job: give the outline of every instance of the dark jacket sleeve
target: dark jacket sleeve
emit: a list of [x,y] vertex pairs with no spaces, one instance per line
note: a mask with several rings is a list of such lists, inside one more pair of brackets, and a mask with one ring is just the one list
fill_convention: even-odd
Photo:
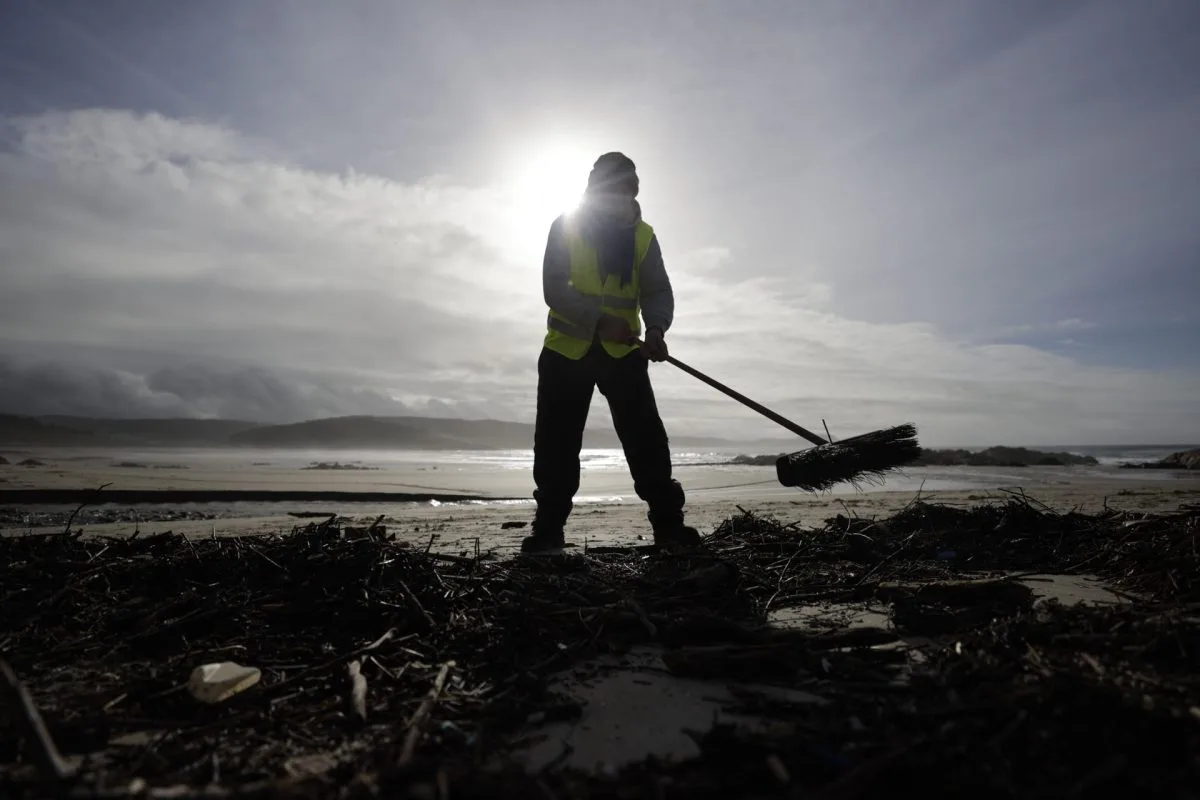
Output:
[[651,241],[647,254],[640,271],[640,302],[643,320],[647,329],[651,327],[659,327],[665,334],[669,329],[673,321],[674,303],[673,290],[667,273],[657,235]]
[[599,299],[581,294],[570,284],[570,259],[563,232],[563,219],[561,216],[551,224],[543,261],[543,289],[545,302],[550,309],[578,325],[594,330],[600,316]]

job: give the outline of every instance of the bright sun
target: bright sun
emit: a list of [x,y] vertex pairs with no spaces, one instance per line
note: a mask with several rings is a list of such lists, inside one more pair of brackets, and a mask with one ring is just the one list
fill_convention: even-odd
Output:
[[535,224],[547,223],[555,217],[578,207],[595,154],[578,147],[556,145],[537,148],[518,164],[510,184],[513,197],[521,217]]

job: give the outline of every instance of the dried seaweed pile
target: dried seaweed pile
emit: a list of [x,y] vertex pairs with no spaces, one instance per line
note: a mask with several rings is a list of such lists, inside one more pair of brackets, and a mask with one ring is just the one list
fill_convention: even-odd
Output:
[[[806,597],[835,596],[834,590],[874,584],[880,580],[945,578],[965,572],[1043,571],[1067,574],[1088,573],[1110,579],[1117,586],[1161,601],[1200,602],[1200,556],[1197,545],[1198,506],[1182,507],[1174,514],[1141,514],[1111,509],[1098,514],[1059,513],[1021,494],[1006,501],[967,508],[917,501],[886,520],[839,516],[828,520],[822,529],[801,532],[794,526],[784,526],[746,514],[728,519],[713,534],[712,540],[787,555],[798,554],[801,572],[794,578],[805,586]],[[866,567],[865,575],[854,570],[813,568],[816,563],[843,565],[849,562]]]
[[[837,516],[815,531],[743,513],[726,520],[706,541],[706,552],[680,559],[641,549],[603,548],[560,560],[526,562],[444,555],[392,540],[382,531],[312,524],[277,537],[231,538],[33,536],[0,540],[0,652],[35,700],[52,744],[67,761],[56,765],[27,733],[15,708],[0,720],[0,795],[46,796],[38,775],[69,770],[59,787],[76,797],[164,796],[510,796],[598,797],[783,795],[806,789],[821,797],[893,797],[899,780],[911,780],[929,796],[1062,797],[1102,784],[1141,796],[1193,797],[1180,787],[1200,786],[1194,754],[1200,751],[1200,600],[1196,583],[1198,519],[1194,511],[1162,516],[1057,514],[1021,497],[1002,505],[962,510],[919,502],[883,522]],[[808,689],[832,702],[792,706],[742,693],[745,709],[774,719],[769,730],[720,727],[700,738],[702,757],[682,764],[639,763],[614,778],[560,771],[532,777],[502,766],[506,745],[532,714],[578,716],[579,708],[547,691],[547,676],[574,661],[646,643],[662,645],[667,669],[682,676],[763,682]],[[999,573],[1030,570],[1103,574],[1150,599],[1103,608],[1034,604],[1031,590]],[[832,601],[870,602],[888,610],[895,629],[779,630],[764,625],[767,612]],[[226,659],[263,669],[262,683],[218,706],[199,705],[181,686],[195,665]]]

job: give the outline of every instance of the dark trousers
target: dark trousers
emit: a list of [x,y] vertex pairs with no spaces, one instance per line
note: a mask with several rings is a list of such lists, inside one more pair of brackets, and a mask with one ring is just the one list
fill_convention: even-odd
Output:
[[551,531],[562,528],[571,512],[580,481],[580,455],[582,439],[594,389],[598,388],[608,403],[615,428],[622,445],[638,497],[649,505],[649,521],[656,531],[682,525],[685,497],[681,485],[674,479],[666,431],[658,411],[650,380],[647,360],[637,351],[623,358],[613,358],[597,342],[581,360],[572,360],[544,347],[538,362],[538,387],[534,450],[534,498],[537,504],[535,529]]

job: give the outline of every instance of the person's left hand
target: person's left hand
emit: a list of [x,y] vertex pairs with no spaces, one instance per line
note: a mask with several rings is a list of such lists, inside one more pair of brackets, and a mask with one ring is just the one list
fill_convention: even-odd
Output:
[[651,328],[646,331],[642,348],[643,356],[650,360],[660,362],[665,360],[668,355],[668,349],[662,331],[657,328]]

